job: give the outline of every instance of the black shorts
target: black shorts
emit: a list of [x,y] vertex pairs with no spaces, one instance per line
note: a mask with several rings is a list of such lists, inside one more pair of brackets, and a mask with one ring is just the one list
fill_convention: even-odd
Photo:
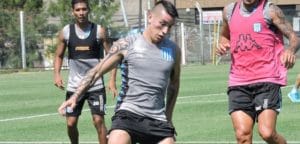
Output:
[[160,142],[162,140],[168,137],[173,137],[175,132],[174,128],[169,122],[163,121],[141,116],[131,112],[125,110],[121,110],[117,112],[116,112],[114,116],[112,118],[112,124],[111,129],[109,133],[113,130],[117,129],[121,130],[125,130],[129,134],[131,138],[132,144],[138,143],[143,144],[156,144]]
[[281,106],[282,101],[281,88],[280,90],[281,85],[276,84],[272,83],[257,83],[253,84],[238,86],[228,87],[229,111],[229,115],[233,112],[238,110],[242,110],[243,111],[249,115],[255,120],[259,113],[266,109],[272,109],[279,113]]
[[[103,115],[105,115],[106,96],[105,88],[103,88],[103,89],[95,91],[90,92],[86,92],[77,103],[76,107],[71,111],[67,109],[66,112],[66,116],[77,116],[81,115],[81,113],[84,103],[84,102],[86,99],[88,103],[92,114]],[[74,92],[69,92],[69,90],[66,94],[66,100],[70,98]]]

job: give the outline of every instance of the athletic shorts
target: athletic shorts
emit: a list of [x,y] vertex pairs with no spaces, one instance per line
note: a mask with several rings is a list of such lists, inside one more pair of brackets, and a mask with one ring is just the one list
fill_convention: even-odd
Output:
[[250,116],[255,120],[259,114],[261,112],[266,109],[272,109],[276,111],[278,113],[280,112],[282,100],[281,90],[280,87],[282,86],[277,84],[264,82],[262,83],[258,83],[240,86],[236,86],[230,87],[228,88],[229,110],[229,114],[230,114],[235,111],[240,110],[244,111],[246,113]]
[[[101,115],[105,115],[106,96],[105,88],[103,88],[103,89],[95,91],[90,92],[86,92],[77,103],[76,107],[75,107],[72,111],[67,108],[66,112],[66,116],[74,116],[76,117],[81,115],[81,112],[85,101],[86,99],[88,103],[92,114],[95,115],[93,114]],[[66,100],[70,98],[73,94],[75,92],[69,92],[69,90],[66,94]]]
[[143,144],[156,144],[160,142],[162,140],[168,137],[174,137],[175,131],[174,127],[168,122],[164,121],[157,120],[152,118],[144,117],[128,111],[124,110],[118,110],[112,118],[112,125],[110,130],[109,133],[113,130],[125,130],[130,135],[132,144],[138,143]]

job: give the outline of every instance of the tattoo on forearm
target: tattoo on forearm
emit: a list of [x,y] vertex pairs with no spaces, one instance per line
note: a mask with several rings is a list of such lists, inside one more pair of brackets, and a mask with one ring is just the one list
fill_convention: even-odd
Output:
[[87,74],[82,80],[75,93],[76,96],[77,94],[79,100],[80,98],[81,100],[81,95],[93,82],[94,84],[93,80],[94,76],[93,77],[94,71],[94,70],[91,71],[87,73]]
[[105,57],[95,68],[91,69],[83,79],[81,82],[81,83],[76,91],[76,94],[79,96],[87,89],[93,85],[98,79],[100,76],[101,78],[101,73],[98,72],[102,71],[103,63],[105,63],[112,57],[119,54],[122,51],[127,50],[129,45],[135,40],[135,37],[129,37],[127,38],[121,39],[116,42],[111,48],[108,53]]

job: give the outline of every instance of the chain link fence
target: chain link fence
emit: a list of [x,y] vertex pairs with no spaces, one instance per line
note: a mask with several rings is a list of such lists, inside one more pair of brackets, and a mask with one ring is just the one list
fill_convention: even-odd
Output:
[[[215,63],[214,64],[228,63],[230,60],[230,55],[220,57],[216,57],[214,52],[218,45],[219,34],[222,23],[221,21],[216,21],[212,23],[204,24],[202,26],[189,22],[188,23],[181,19],[173,28],[171,34],[171,39],[175,41],[178,45],[180,47],[185,49],[185,63],[188,64],[194,63],[201,64]],[[25,12],[26,17],[24,21],[24,29],[26,53],[26,64],[28,68],[42,68],[51,69],[53,66],[54,50],[55,52],[57,32],[62,28],[58,26],[59,20],[55,20],[53,24],[46,21],[44,23],[40,22],[41,26],[37,25],[38,24],[31,20],[37,18],[29,15],[32,15]],[[19,13],[7,13],[7,15],[0,15],[0,69],[5,69],[9,68],[16,69],[22,68],[22,62],[20,32],[20,22]],[[288,20],[296,30],[300,27],[300,19],[299,17],[300,11],[292,10],[286,10],[284,12]],[[289,44],[286,39],[284,44]],[[114,39],[119,38],[116,35]],[[133,31],[128,29],[125,31]],[[299,28],[297,32],[299,35]]]
[[[185,58],[186,64],[194,63],[203,64],[219,64],[226,63],[230,62],[230,54],[224,55],[226,56],[219,57],[215,55],[215,51],[218,46],[219,36],[221,29],[222,25],[222,21],[215,20],[209,23],[204,23],[201,28],[200,25],[188,23],[180,22],[177,23],[172,32],[172,39],[177,42],[178,46],[184,49],[185,53]],[[285,13],[286,18],[292,25],[299,38],[300,38],[300,9],[299,11],[288,9],[283,9],[284,15]],[[288,44],[288,39],[284,37],[284,41],[286,48]],[[296,54],[299,55],[299,50]],[[200,34],[202,29],[202,35]]]

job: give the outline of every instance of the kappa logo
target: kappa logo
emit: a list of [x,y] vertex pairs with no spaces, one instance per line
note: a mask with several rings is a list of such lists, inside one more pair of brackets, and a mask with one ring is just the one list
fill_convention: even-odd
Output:
[[239,51],[243,52],[244,51],[249,51],[254,49],[254,48],[258,49],[262,49],[262,47],[253,39],[252,38],[250,34],[240,34],[239,37],[239,41],[238,39],[237,44],[233,52],[236,53],[240,52]]

